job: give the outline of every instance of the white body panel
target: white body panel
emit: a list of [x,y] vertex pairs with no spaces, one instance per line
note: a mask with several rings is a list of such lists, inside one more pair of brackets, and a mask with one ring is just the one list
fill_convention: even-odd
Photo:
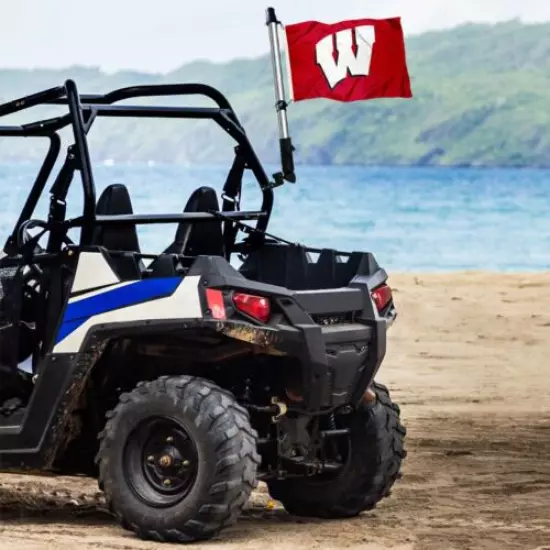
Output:
[[[77,270],[71,292],[83,293],[69,299],[62,325],[67,325],[59,330],[64,333],[59,338],[52,353],[78,353],[86,336],[91,328],[98,324],[127,323],[143,321],[148,322],[175,319],[191,319],[203,317],[198,288],[200,276],[165,279],[145,279],[141,281],[120,281],[101,253],[82,253],[78,261]],[[154,297],[155,292],[165,295],[160,297]],[[134,291],[137,303],[132,304]],[[121,293],[125,293],[124,300],[120,301]],[[105,301],[101,300],[101,295],[105,295]],[[88,287],[91,292],[84,292]],[[101,285],[109,285],[98,289]]]

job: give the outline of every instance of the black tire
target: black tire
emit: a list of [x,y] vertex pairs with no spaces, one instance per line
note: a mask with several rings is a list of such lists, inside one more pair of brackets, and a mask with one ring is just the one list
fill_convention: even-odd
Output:
[[[232,394],[203,379],[181,376],[160,378],[152,382],[140,383],[132,392],[122,394],[116,408],[107,414],[107,422],[100,436],[100,448],[97,458],[99,469],[99,488],[104,491],[107,503],[124,528],[135,532],[140,538],[166,542],[187,542],[212,538],[223,528],[235,522],[256,485],[256,472],[260,459],[256,450],[257,434],[251,427],[248,413],[236,401]],[[159,483],[158,468],[164,468],[160,474],[168,476]],[[152,445],[156,450],[162,448],[158,455],[149,454]],[[170,478],[170,488],[164,486]],[[156,441],[159,437],[164,438],[160,444]]]
[[405,457],[404,440],[406,431],[400,420],[400,408],[392,402],[386,387],[375,383],[373,387],[378,399],[371,405],[364,404],[350,415],[347,425],[351,430],[350,439],[351,443],[349,456],[343,469],[338,475],[328,479],[312,478],[280,480],[272,480],[267,483],[272,498],[280,501],[288,512],[297,516],[314,517],[327,519],[350,518],[358,515],[363,511],[375,508],[379,501],[390,494],[390,490],[399,477],[402,461]]

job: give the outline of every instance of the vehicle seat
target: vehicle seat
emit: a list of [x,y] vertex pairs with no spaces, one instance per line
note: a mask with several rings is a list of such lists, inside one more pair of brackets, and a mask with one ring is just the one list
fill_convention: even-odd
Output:
[[[174,240],[170,246],[164,250],[163,254],[174,254],[190,256],[207,255],[224,255],[224,245],[221,219],[204,222],[179,222]],[[203,186],[195,190],[191,195],[183,211],[185,213],[212,211],[219,211],[219,204],[216,192],[212,187]],[[150,266],[150,270],[156,270],[157,259]]]
[[[105,247],[107,251],[140,252],[140,248],[135,224],[107,226],[97,226],[91,241],[93,245]],[[134,214],[128,190],[123,184],[112,184],[105,189],[99,198],[96,208],[96,215],[129,215]],[[122,256],[114,255],[109,257],[113,268],[121,280],[131,280],[140,279],[144,267],[142,261],[132,255]]]

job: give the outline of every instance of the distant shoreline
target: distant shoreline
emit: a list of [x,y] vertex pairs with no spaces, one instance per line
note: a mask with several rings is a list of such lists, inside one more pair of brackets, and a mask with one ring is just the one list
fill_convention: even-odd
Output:
[[[427,170],[462,170],[466,171],[473,170],[502,170],[521,171],[525,170],[542,171],[550,170],[550,166],[530,165],[466,165],[462,164],[452,165],[444,165],[428,164],[424,165],[414,164],[356,164],[352,163],[312,164],[295,162],[297,169],[302,168],[312,169],[317,168],[342,168],[365,169]],[[148,168],[153,168],[161,166],[166,166],[182,168],[221,168],[230,166],[229,162],[194,163],[157,161],[153,159],[134,161],[125,160],[108,162],[112,159],[94,160],[92,166],[110,168],[128,166]],[[34,158],[10,160],[4,160],[0,159],[0,166],[21,166],[38,165],[42,162],[43,158]],[[279,170],[278,164],[268,163],[262,163],[266,171]]]

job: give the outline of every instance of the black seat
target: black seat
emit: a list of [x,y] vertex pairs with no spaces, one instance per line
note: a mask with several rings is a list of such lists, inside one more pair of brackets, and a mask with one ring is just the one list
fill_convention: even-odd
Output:
[[[224,255],[224,245],[221,219],[204,222],[179,222],[174,241],[164,250],[163,254],[175,254],[188,256],[209,255]],[[195,190],[191,195],[184,209],[184,213],[212,211],[219,211],[219,204],[216,192],[212,187],[203,186]],[[162,256],[152,262],[148,269],[155,275],[160,268],[159,263]]]
[[[163,252],[158,258],[151,263],[148,269],[151,277],[176,275],[175,267],[170,267],[171,262],[167,256],[173,254],[189,256],[208,255],[224,256],[224,245],[221,219],[205,222],[179,222],[174,240]],[[212,187],[203,186],[195,190],[191,195],[184,209],[184,213],[215,211],[219,211],[219,204],[216,192]],[[183,262],[185,268],[187,262]]]
[[[181,222],[178,226],[174,241],[164,252],[168,253],[183,254],[191,256],[202,255],[223,255],[224,251],[222,224],[221,220],[213,220],[213,221],[193,223],[187,222]],[[219,211],[219,204],[216,192],[212,187],[203,186],[195,190],[191,195],[184,209],[184,213],[203,212],[211,210],[215,211]]]
[[[140,250],[136,227],[133,223],[127,225],[99,226],[95,229],[92,241],[93,245],[105,247],[108,251],[134,252],[139,254]],[[98,201],[96,208],[96,215],[123,215],[134,214],[128,190],[123,184],[113,184],[105,188]],[[112,255],[111,260],[112,266],[121,280],[132,280],[141,278],[143,267],[141,260],[136,259],[133,255],[122,256]]]

